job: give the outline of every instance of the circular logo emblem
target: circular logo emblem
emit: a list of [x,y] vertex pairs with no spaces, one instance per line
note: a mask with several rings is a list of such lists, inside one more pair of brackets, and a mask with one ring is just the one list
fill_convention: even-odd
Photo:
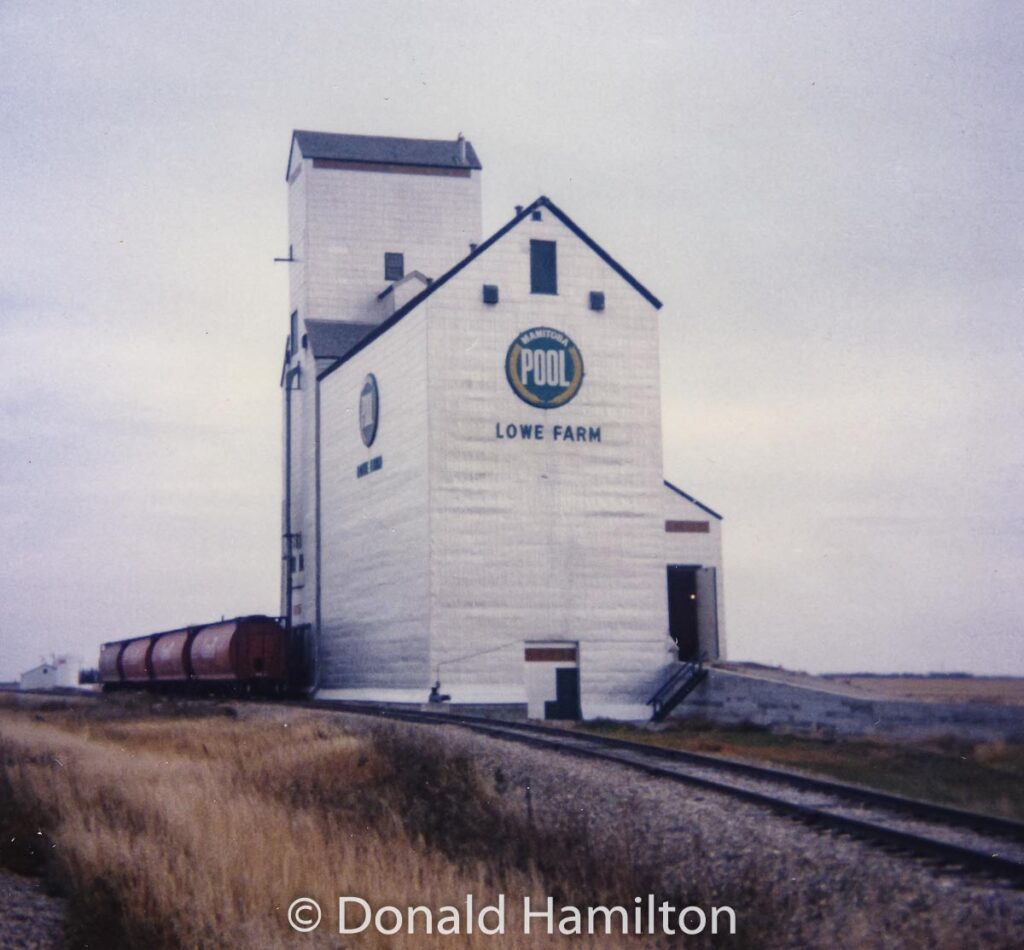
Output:
[[505,362],[507,379],[516,395],[529,405],[544,409],[557,408],[569,402],[579,391],[584,376],[583,361],[579,349],[569,337],[560,331],[545,327],[535,327],[520,334],[509,347]]
[[376,377],[372,374],[367,374],[360,394],[359,405],[359,422],[362,440],[368,448],[372,445],[377,433],[379,418],[379,392]]

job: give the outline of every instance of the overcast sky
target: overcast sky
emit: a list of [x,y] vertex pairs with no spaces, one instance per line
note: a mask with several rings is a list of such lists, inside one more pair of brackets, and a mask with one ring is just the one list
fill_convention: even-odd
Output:
[[665,476],[724,514],[727,621],[731,657],[813,670],[1024,672],[1024,578],[1022,358],[1024,142],[1021,9],[1017,3],[546,2],[81,3],[4,0],[0,4],[0,497],[0,678],[10,678],[49,651],[81,652],[93,664],[99,641],[245,612],[277,612],[280,523],[280,359],[288,322],[287,269],[271,259],[287,253],[285,165],[292,128],[471,140],[483,161],[485,234],[541,193],[550,197],[661,298]]

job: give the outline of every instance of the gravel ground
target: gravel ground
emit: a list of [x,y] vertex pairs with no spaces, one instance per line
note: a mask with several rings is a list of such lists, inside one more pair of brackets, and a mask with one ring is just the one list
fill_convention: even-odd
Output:
[[0,869],[0,946],[8,950],[57,950],[63,946],[62,929],[64,914],[64,900],[46,895],[41,879],[23,877]]
[[[818,831],[716,793],[692,790],[612,764],[559,756],[493,738],[477,736],[452,726],[442,730],[455,746],[469,751],[514,807],[527,809],[527,792],[536,822],[588,829],[594,843],[616,836],[641,860],[652,860],[665,870],[665,887],[702,907],[731,905],[749,945],[760,947],[907,948],[1018,948],[1024,928],[1024,892],[933,869],[918,859],[888,853],[863,842]],[[356,730],[366,729],[371,721],[365,717],[345,716]],[[620,901],[628,906],[636,895],[623,894]]]

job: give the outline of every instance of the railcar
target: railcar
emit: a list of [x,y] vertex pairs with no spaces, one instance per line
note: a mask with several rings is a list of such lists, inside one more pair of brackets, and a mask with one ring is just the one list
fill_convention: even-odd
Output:
[[275,618],[253,615],[167,631],[103,644],[100,651],[99,674],[104,690],[136,688],[170,691],[175,690],[249,693],[272,695],[303,692],[309,680],[308,638],[296,635]]

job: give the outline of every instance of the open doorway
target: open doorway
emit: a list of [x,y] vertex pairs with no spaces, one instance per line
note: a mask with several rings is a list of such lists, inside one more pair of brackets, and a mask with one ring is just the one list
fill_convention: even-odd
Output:
[[677,647],[677,656],[680,661],[692,661],[702,656],[713,659],[718,655],[717,606],[715,568],[698,565],[667,565],[667,585],[669,632]]

